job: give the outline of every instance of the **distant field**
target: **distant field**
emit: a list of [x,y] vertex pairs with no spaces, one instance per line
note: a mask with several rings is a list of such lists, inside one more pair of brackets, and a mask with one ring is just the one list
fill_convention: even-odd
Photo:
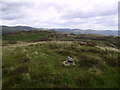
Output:
[[20,32],[19,34],[15,34],[15,33],[8,34],[4,36],[3,35],[3,40],[17,41],[26,41],[38,39],[43,38],[45,38],[49,35],[51,34],[48,32],[40,32],[42,33],[34,32],[29,33],[27,32]]
[[15,42],[20,41],[26,42],[27,41],[32,42],[47,41],[77,41],[84,42],[88,44],[98,44],[105,45],[117,48],[120,48],[120,37],[114,36],[107,36],[96,34],[71,34],[73,33],[69,34],[62,34],[50,31],[29,31],[31,32],[26,31],[22,31],[20,32],[4,34],[2,37],[3,42],[4,46],[6,44],[11,44]]

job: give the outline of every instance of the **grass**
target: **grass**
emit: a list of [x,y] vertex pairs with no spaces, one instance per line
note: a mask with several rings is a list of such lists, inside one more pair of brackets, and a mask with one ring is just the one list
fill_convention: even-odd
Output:
[[[7,46],[3,47],[3,88],[54,88],[120,88],[119,85],[118,81],[119,75],[119,70],[116,66],[115,68],[116,63],[109,63],[109,60],[114,62],[114,60],[117,60],[118,56],[117,57],[118,52],[112,51],[104,51],[99,48],[92,46],[80,45],[76,43],[67,43],[69,42],[59,43],[55,42],[53,43],[44,43],[30,46],[16,47],[9,48],[9,46]],[[61,62],[67,59],[67,56],[71,56],[75,61],[76,65],[75,66],[65,67]]]
[[13,34],[15,33],[7,34],[4,36],[3,35],[3,40],[16,41],[25,41],[36,40],[37,39],[49,37],[47,36],[51,34],[48,32],[39,32],[41,33],[37,32],[33,32],[31,33],[25,32],[21,32],[18,34]]

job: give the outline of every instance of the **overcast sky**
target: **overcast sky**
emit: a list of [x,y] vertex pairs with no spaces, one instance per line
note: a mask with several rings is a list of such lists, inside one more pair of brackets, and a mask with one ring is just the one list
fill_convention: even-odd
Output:
[[22,25],[43,28],[74,28],[87,29],[106,30],[117,30],[118,28],[118,1],[120,0],[2,0],[2,6],[0,12],[2,12],[2,22],[0,22],[1,25],[6,25],[11,26]]

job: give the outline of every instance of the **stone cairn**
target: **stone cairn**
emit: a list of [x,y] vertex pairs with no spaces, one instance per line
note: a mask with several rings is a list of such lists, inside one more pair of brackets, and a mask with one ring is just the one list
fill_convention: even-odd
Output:
[[64,61],[63,60],[63,65],[68,66],[75,66],[75,63],[72,57],[68,56],[68,59]]

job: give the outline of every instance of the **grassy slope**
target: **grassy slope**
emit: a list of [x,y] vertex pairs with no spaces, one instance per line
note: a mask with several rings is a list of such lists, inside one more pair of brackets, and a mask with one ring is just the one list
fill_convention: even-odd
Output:
[[[114,88],[115,87],[119,87],[118,82],[118,69],[116,65],[116,63],[109,63],[109,60],[117,60],[118,56],[117,57],[118,53],[117,52],[109,51],[103,51],[100,49],[95,47],[87,46],[80,46],[79,44],[71,43],[44,43],[42,44],[34,45],[26,47],[16,47],[12,48],[6,47],[3,48],[3,88],[6,87],[10,87],[14,88],[19,87],[19,88],[24,87],[36,87],[34,88],[42,87],[51,88],[55,87],[64,88],[75,88],[92,87],[96,88],[101,87],[105,88],[106,87]],[[67,56],[71,56],[74,58],[76,65],[75,67],[71,66],[72,67],[66,67],[62,65],[62,61],[67,59]]]
[[[79,39],[81,41],[72,43],[68,42],[58,43],[57,42],[51,43],[50,42],[27,46],[21,46],[23,47],[17,46],[18,47],[5,46],[3,48],[3,88],[8,88],[6,87],[13,88],[24,88],[28,87],[41,88],[43,87],[48,88],[53,88],[57,87],[62,88],[90,88],[88,87],[96,88],[101,87],[105,88],[108,87],[113,88],[117,88],[119,87],[118,82],[119,74],[119,70],[117,66],[119,57],[118,55],[119,53],[115,51],[103,50],[94,46],[95,45],[80,45],[79,43],[82,41],[97,43],[101,45],[105,45],[112,44],[113,47],[117,47],[118,40],[114,37],[108,37],[89,35],[85,34],[87,35],[81,35],[76,36],[76,35],[69,38],[64,37],[55,39],[55,40],[64,39],[70,39],[75,40]],[[4,36],[3,37],[3,42],[12,41],[24,41],[22,42],[27,41],[36,40],[41,38],[45,38],[52,34],[48,33],[50,32],[33,32],[29,33],[21,32],[23,33],[13,34],[8,34]],[[70,56],[75,60],[76,66],[67,67],[63,66],[61,62],[67,59],[67,56]],[[91,40],[93,39],[98,39],[96,40]]]

